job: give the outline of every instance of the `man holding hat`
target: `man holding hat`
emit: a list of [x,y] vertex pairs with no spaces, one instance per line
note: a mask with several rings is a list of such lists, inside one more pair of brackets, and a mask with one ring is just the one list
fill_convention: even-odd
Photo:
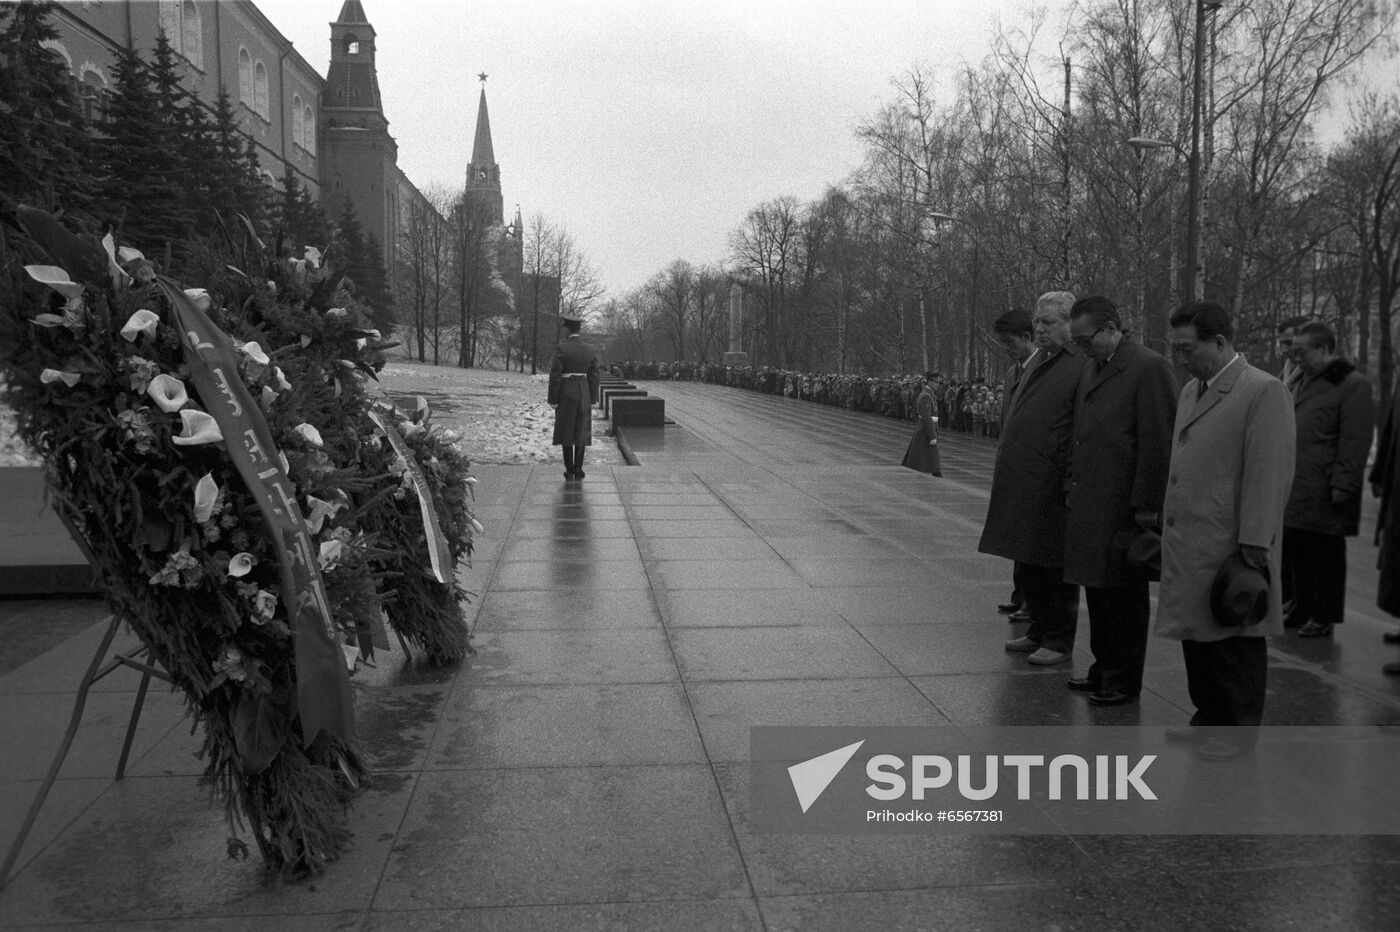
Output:
[[591,407],[598,402],[600,383],[597,356],[593,348],[581,339],[582,316],[570,311],[562,311],[560,318],[567,335],[557,346],[549,377],[548,403],[555,408],[553,444],[562,446],[566,480],[582,480],[585,475],[583,468],[585,448],[591,444]]
[[1164,510],[1161,579],[1156,634],[1182,642],[1190,697],[1196,709],[1188,728],[1168,731],[1169,739],[1200,743],[1199,756],[1217,761],[1235,757],[1252,747],[1263,712],[1267,671],[1265,636],[1282,634],[1280,560],[1283,518],[1293,479],[1295,432],[1292,398],[1279,380],[1249,365],[1233,348],[1233,329],[1227,312],[1217,304],[1197,301],[1171,316],[1170,346],[1191,376],[1178,401]]
[[1116,306],[1104,296],[1079,299],[1071,309],[1071,337],[1092,362],[1081,379],[1075,409],[1073,443],[1066,498],[1068,509],[1064,564],[1064,581],[1083,585],[1089,612],[1090,645],[1095,661],[1086,674],[1068,680],[1069,688],[1090,693],[1089,702],[1097,707],[1132,703],[1140,694],[1150,619],[1149,573],[1129,563],[1129,550],[1140,535],[1157,531],[1167,483],[1177,391],[1170,364],[1160,355],[1128,338]]

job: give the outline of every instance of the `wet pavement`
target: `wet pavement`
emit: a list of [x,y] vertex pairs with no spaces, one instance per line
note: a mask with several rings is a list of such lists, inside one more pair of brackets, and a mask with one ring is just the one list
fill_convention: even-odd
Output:
[[[0,896],[0,927],[60,929],[1090,929],[1392,929],[1400,927],[1400,844],[1395,836],[769,835],[750,830],[748,741],[750,725],[1166,725],[1184,722],[1189,707],[1178,647],[1152,639],[1146,690],[1137,706],[1093,710],[1063,682],[1089,665],[1084,636],[1071,665],[1036,670],[1001,646],[1017,629],[994,612],[1009,592],[1009,565],[975,553],[995,446],[951,433],[944,438],[942,481],[897,466],[913,427],[873,416],[713,386],[649,382],[677,426],[628,434],[640,466],[585,463],[586,481],[567,485],[557,464],[478,466],[483,536],[471,567],[463,570],[478,653],[457,669],[428,670],[392,653],[356,676],[360,731],[376,772],[375,786],[354,808],[355,847],[320,880],[300,886],[261,886],[257,863],[223,861],[227,829],[196,783],[195,743],[169,694],[150,698],[127,779],[110,780],[136,678],[117,673],[103,684],[18,875]],[[1352,539],[1348,620],[1332,642],[1278,638],[1271,649],[1269,723],[1381,725],[1400,722],[1400,683],[1378,672],[1398,649],[1380,645],[1391,625],[1374,609],[1374,548]],[[0,841],[11,836],[65,721],[80,668],[100,631],[77,616],[80,631],[1,675]],[[0,603],[0,625],[14,626],[15,603]],[[61,602],[23,610],[79,613]]]

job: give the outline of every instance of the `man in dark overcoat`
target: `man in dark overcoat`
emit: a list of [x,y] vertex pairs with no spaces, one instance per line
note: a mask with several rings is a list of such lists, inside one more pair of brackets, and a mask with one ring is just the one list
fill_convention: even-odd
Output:
[[[1028,312],[1020,308],[1013,308],[1000,316],[993,324],[994,334],[1006,353],[1010,363],[1004,378],[1005,391],[998,428],[998,438],[1004,433],[1006,420],[1022,380],[1037,359],[1034,325]],[[1009,601],[998,605],[998,610],[1007,615],[1012,622],[1030,621],[1030,614],[1026,608],[1022,582],[1013,567],[1013,591]]]
[[597,353],[579,336],[583,317],[561,311],[560,318],[567,335],[557,346],[549,377],[548,403],[556,408],[552,444],[562,446],[566,480],[582,480],[585,476],[583,465],[585,449],[591,443],[591,407],[598,402],[600,386]]
[[1066,514],[1064,484],[1068,470],[1076,392],[1084,365],[1084,355],[1071,343],[1069,314],[1075,297],[1067,292],[1051,292],[1039,297],[1033,319],[1039,352],[1009,408],[994,467],[990,503],[978,551],[1014,560],[1033,619],[1025,636],[1006,642],[1007,651],[1028,653],[1031,664],[1054,665],[1069,660],[1074,640],[1079,601],[1078,587],[1062,579]]
[[[1378,562],[1379,574],[1377,605],[1392,616],[1400,617],[1400,391],[1393,387],[1391,402],[1378,440],[1376,460],[1369,478],[1373,494],[1381,500],[1376,529],[1375,541],[1379,548]],[[1391,661],[1383,665],[1383,673],[1400,676],[1400,661]],[[1385,634],[1385,642],[1400,645],[1400,631]]]
[[1302,374],[1293,395],[1296,435],[1295,476],[1284,518],[1284,565],[1291,574],[1292,609],[1285,619],[1285,627],[1300,627],[1299,637],[1328,637],[1343,620],[1347,566],[1345,538],[1359,533],[1364,474],[1373,436],[1375,415],[1370,383],[1351,362],[1337,355],[1334,331],[1322,322],[1311,322],[1299,328],[1293,340],[1291,356]]
[[1086,675],[1068,680],[1069,688],[1089,692],[1089,702],[1097,706],[1115,706],[1134,701],[1140,693],[1150,619],[1149,579],[1144,571],[1128,565],[1127,551],[1139,533],[1158,529],[1168,476],[1177,391],[1170,364],[1160,355],[1127,338],[1118,309],[1106,297],[1097,296],[1078,300],[1071,311],[1071,338],[1089,359],[1077,394],[1072,455],[1067,490],[1068,509],[1064,581],[1083,585],[1089,613],[1090,645],[1095,660]]

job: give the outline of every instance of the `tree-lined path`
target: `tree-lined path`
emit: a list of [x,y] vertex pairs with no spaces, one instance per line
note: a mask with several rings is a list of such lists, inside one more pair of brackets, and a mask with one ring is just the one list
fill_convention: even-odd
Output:
[[[940,725],[1180,724],[1189,705],[1176,645],[1153,641],[1142,700],[1134,706],[1095,710],[1063,686],[1070,666],[1039,670],[1001,649],[1012,628],[993,609],[1007,595],[1008,566],[976,553],[993,445],[947,435],[942,482],[895,466],[913,426],[813,404],[706,385],[651,383],[679,425],[632,438],[641,466],[589,466],[585,482],[566,484],[557,464],[478,467],[484,539],[464,579],[474,592],[475,655],[457,670],[406,667],[396,653],[356,676],[360,726],[376,785],[356,806],[356,845],[324,878],[304,887],[260,887],[255,865],[222,861],[224,831],[194,783],[193,740],[164,714],[159,735],[143,737],[128,780],[110,785],[110,734],[126,706],[110,691],[97,702],[97,735],[70,778],[104,783],[95,803],[55,815],[0,904],[0,925],[57,928],[121,920],[146,928],[241,929],[697,929],[1384,929],[1400,923],[1393,837],[982,836],[759,835],[749,827],[748,737],[753,724]],[[1274,650],[1267,718],[1272,722],[1373,724],[1400,721],[1400,698],[1379,673],[1381,624],[1355,592],[1335,645],[1280,640]],[[77,678],[72,647],[48,652],[0,679],[36,715],[48,684]],[[24,800],[41,747],[5,764],[3,798]],[[1359,575],[1373,550],[1356,545],[1351,560]]]

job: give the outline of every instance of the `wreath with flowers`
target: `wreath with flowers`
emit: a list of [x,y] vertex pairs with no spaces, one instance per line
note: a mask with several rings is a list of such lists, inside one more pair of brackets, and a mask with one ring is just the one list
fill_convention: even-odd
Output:
[[409,415],[374,397],[374,375],[384,363],[384,342],[313,249],[296,259],[272,259],[249,228],[240,267],[228,265],[201,289],[186,289],[165,278],[135,249],[75,236],[47,214],[21,207],[17,218],[29,242],[20,247],[47,261],[22,264],[0,253],[0,366],[21,437],[43,456],[51,497],[89,545],[110,605],[169,674],[203,732],[204,781],[222,798],[231,828],[230,855],[247,854],[240,830],[250,830],[269,870],[291,877],[319,872],[343,850],[349,836],[344,813],[370,776],[354,735],[349,672],[383,642],[383,620],[434,662],[453,662],[469,650],[457,565],[470,556],[474,528],[469,461],[452,434],[434,428],[425,405]]

